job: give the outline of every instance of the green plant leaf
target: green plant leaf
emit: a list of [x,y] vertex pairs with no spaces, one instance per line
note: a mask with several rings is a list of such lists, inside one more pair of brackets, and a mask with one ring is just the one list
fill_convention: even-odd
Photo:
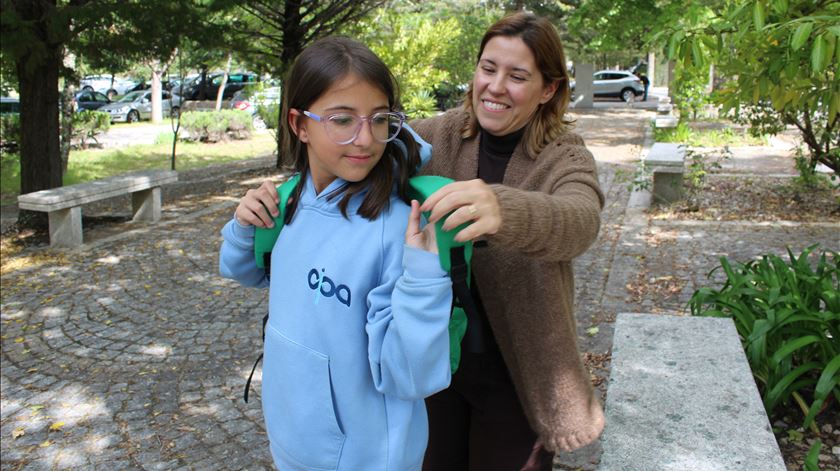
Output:
[[770,359],[771,366],[775,366],[779,364],[788,356],[797,350],[813,343],[818,342],[822,339],[815,335],[809,335],[807,336],[798,338],[784,344],[780,349],[776,351]]
[[766,412],[770,415],[775,406],[792,392],[787,390],[799,377],[813,370],[821,368],[817,362],[810,362],[796,368],[785,375],[773,384],[768,380],[768,385],[769,391],[765,394],[764,401]]
[[764,27],[766,15],[765,11],[765,7],[763,2],[759,0],[754,3],[753,12],[753,17],[754,25],[756,30],[760,30]]
[[773,7],[776,13],[780,14],[784,14],[788,9],[788,1],[786,0],[773,0]]
[[820,471],[819,462],[819,453],[822,447],[822,443],[820,439],[816,439],[809,449],[805,459],[804,466],[805,471]]
[[827,61],[825,56],[827,52],[826,42],[822,34],[815,39],[811,52],[811,64],[813,72],[818,73],[823,71],[826,65]]
[[791,41],[790,46],[793,51],[799,50],[805,43],[808,39],[813,28],[813,23],[808,22],[800,24],[794,32],[791,37]]
[[827,397],[833,387],[836,386],[840,378],[838,378],[838,370],[840,370],[840,354],[837,354],[823,371],[817,383],[815,390],[815,397]]

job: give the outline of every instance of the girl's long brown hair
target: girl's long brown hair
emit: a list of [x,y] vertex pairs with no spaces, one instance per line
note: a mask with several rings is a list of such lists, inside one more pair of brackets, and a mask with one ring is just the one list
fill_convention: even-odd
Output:
[[[291,109],[305,110],[332,86],[349,74],[353,74],[381,90],[387,97],[390,110],[400,109],[398,84],[387,66],[366,45],[346,37],[332,36],[317,40],[306,48],[297,58],[288,76],[283,93],[282,125],[286,146],[284,150],[294,157],[294,169],[301,174],[301,182],[294,191],[286,213],[286,224],[291,222],[309,171],[309,159],[306,145],[300,141],[289,125],[288,116]],[[353,196],[367,189],[367,193],[357,213],[370,220],[375,219],[389,204],[391,192],[395,189],[402,200],[409,204],[407,193],[408,179],[416,173],[420,160],[418,146],[409,132],[402,128],[397,139],[405,143],[405,153],[394,140],[387,144],[382,157],[366,178],[358,182],[349,182],[330,194],[330,198],[341,197],[339,207],[343,215],[347,218],[347,206]]]

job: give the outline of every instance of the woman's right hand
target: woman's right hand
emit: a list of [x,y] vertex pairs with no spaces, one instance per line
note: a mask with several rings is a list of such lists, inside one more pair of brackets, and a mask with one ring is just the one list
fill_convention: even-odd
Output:
[[457,181],[443,186],[427,198],[420,208],[421,212],[430,211],[429,223],[436,223],[439,219],[446,217],[442,230],[448,231],[465,223],[472,221],[470,225],[456,234],[454,239],[459,242],[476,239],[483,236],[495,234],[500,228],[502,224],[501,208],[497,196],[491,187],[481,179],[476,179],[467,181]]
[[248,190],[237,207],[234,216],[239,223],[244,226],[253,226],[265,228],[269,228],[274,226],[273,218],[279,215],[279,197],[274,183],[269,180],[265,180],[258,188]]

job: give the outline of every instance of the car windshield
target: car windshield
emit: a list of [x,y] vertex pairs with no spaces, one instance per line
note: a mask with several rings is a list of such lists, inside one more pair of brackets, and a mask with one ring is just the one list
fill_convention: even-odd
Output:
[[120,99],[119,102],[126,103],[135,101],[141,97],[142,97],[145,92],[141,91],[136,91],[138,92],[132,92],[127,94]]

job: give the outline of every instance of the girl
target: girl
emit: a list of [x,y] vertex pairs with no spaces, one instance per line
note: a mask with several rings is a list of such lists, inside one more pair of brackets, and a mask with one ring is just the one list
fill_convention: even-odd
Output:
[[287,220],[273,250],[270,281],[254,259],[254,226],[272,227],[271,215],[277,216],[277,193],[269,181],[256,190],[249,190],[222,231],[220,272],[248,286],[270,286],[269,319],[265,332],[262,403],[273,459],[280,470],[420,470],[429,432],[423,399],[450,384],[448,325],[451,305],[451,281],[440,266],[431,229],[420,231],[419,203],[406,200],[407,181],[420,162],[417,143],[403,125],[405,116],[395,111],[399,107],[394,78],[382,61],[365,46],[351,39],[332,37],[313,42],[295,61],[283,94],[283,129],[301,179],[287,209]]

